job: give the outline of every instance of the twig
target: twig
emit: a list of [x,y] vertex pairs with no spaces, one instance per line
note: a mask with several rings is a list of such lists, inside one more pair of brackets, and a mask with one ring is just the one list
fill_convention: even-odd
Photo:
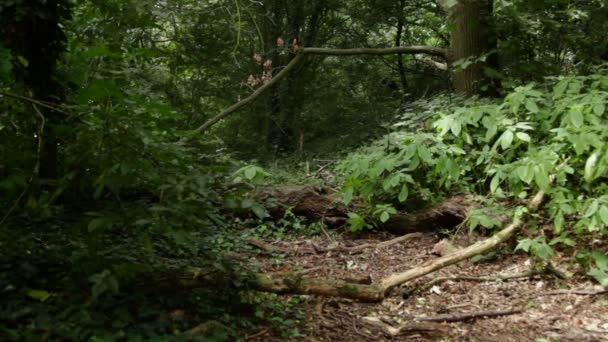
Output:
[[0,91],[0,95],[12,98],[31,103],[31,104],[36,105],[47,108],[60,113],[66,114],[68,114],[58,107],[49,104],[39,100],[33,98],[7,92]]
[[20,194],[9,209],[5,214],[0,221],[0,227],[8,219],[14,210],[15,210],[22,199],[28,192],[34,180],[39,174],[41,154],[43,142],[43,136],[46,120],[44,116],[38,108],[35,103],[32,103],[32,106],[40,120],[40,125],[39,125],[37,134],[38,138],[36,161],[32,173],[24,190]]
[[530,270],[525,272],[510,274],[500,274],[493,276],[481,276],[477,277],[473,276],[463,276],[459,275],[455,276],[441,277],[436,278],[420,287],[422,291],[423,291],[439,283],[447,281],[462,281],[485,282],[490,282],[510,280],[513,279],[530,278],[536,275],[549,274],[554,274],[553,269],[546,267],[540,270]]
[[423,236],[423,233],[411,233],[396,238],[394,239],[378,243],[370,243],[362,244],[357,246],[349,247],[340,246],[329,248],[323,248],[313,244],[313,249],[318,253],[324,253],[337,251],[346,252],[352,254],[360,252],[368,248],[383,248],[409,240],[415,238]]
[[441,325],[434,323],[411,323],[396,327],[392,325],[386,323],[376,317],[363,317],[362,320],[367,324],[381,328],[385,333],[392,336],[396,336],[401,334],[405,332],[424,332],[431,333],[436,332],[440,332],[444,329]]
[[604,290],[595,291],[589,290],[558,290],[541,293],[536,295],[538,297],[545,296],[564,295],[568,295],[572,294],[574,295],[593,296],[600,295],[608,293],[608,289],[604,289]]
[[448,314],[429,317],[418,317],[414,319],[418,321],[433,322],[455,322],[464,321],[472,319],[498,317],[508,315],[516,314],[524,312],[524,309],[520,308],[513,308],[511,309],[495,311],[485,311],[464,313],[452,314]]
[[273,245],[260,240],[255,239],[251,239],[247,241],[247,243],[269,253],[288,253],[289,251],[288,249],[276,246]]
[[265,328],[260,331],[256,333],[251,335],[247,335],[245,338],[245,340],[248,340],[253,339],[257,337],[259,337],[267,333],[268,331],[269,330]]

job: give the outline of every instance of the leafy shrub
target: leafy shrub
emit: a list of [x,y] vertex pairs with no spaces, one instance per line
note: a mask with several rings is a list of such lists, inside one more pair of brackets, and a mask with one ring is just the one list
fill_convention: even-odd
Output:
[[[602,69],[594,75],[548,78],[545,84],[530,84],[516,88],[501,101],[462,100],[439,97],[429,102],[420,103],[417,111],[406,113],[404,119],[395,125],[397,130],[369,147],[346,158],[338,167],[343,177],[342,194],[347,204],[357,195],[364,204],[363,213],[351,214],[350,222],[352,230],[359,230],[375,224],[367,224],[365,220],[384,222],[394,211],[377,209],[399,206],[412,196],[423,203],[434,202],[452,192],[464,191],[487,195],[493,198],[517,202],[543,189],[550,198],[545,208],[553,224],[553,233],[557,238],[546,243],[543,236],[520,242],[519,248],[536,254],[544,260],[554,254],[550,246],[557,244],[575,244],[581,238],[589,235],[599,238],[604,237],[608,223],[608,202],[606,176],[608,169],[608,132],[605,125],[608,115],[605,105],[608,99],[608,79]],[[603,283],[607,283],[605,258],[596,258],[590,274]],[[497,223],[473,214],[468,223],[473,227],[480,226],[494,227]],[[429,118],[420,125],[411,117],[421,112]],[[551,184],[550,177],[555,174],[555,184]],[[557,165],[564,162],[565,166],[557,170]]]

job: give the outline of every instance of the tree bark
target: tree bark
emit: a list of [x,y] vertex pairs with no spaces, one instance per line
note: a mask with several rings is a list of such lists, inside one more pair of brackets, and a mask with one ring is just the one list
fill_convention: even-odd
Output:
[[[450,38],[449,61],[452,66],[453,74],[453,85],[455,92],[468,95],[481,95],[492,96],[497,95],[498,85],[497,80],[486,73],[488,68],[497,69],[497,58],[495,50],[497,46],[496,35],[492,24],[493,4],[492,0],[459,0],[456,4],[447,9],[449,20],[453,26]],[[454,67],[457,62],[461,67]]]
[[[399,0],[399,10],[397,24],[397,29],[395,41],[395,46],[399,47],[401,46],[404,27],[404,14],[405,0]],[[407,81],[403,59],[403,54],[399,53],[397,59],[397,64],[401,86],[401,102],[404,102],[407,91]]]

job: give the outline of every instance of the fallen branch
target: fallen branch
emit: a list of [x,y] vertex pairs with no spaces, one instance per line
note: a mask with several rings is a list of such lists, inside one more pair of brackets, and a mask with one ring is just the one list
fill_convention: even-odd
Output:
[[465,313],[451,314],[447,314],[429,317],[418,317],[414,319],[418,321],[431,322],[454,322],[465,321],[473,319],[482,318],[488,318],[497,317],[521,313],[525,310],[521,308],[513,308],[511,309],[495,311],[486,311]]

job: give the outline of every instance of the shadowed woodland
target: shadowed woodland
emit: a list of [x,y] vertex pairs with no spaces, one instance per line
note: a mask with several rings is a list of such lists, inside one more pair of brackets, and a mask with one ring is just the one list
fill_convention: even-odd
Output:
[[602,341],[608,339],[608,6],[607,0],[107,0],[0,0],[0,339],[8,341],[284,341]]

